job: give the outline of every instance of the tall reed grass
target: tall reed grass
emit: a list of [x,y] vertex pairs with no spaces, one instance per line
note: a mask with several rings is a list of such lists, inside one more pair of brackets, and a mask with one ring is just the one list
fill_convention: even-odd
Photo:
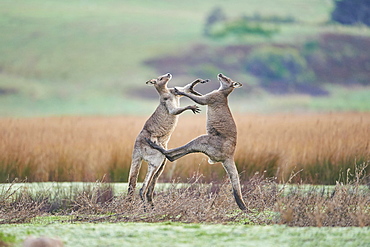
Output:
[[[134,141],[147,117],[127,116],[116,117],[57,117],[16,119],[12,118],[0,119],[0,182],[8,182],[17,178],[31,181],[95,181],[103,178],[107,181],[127,181]],[[238,128],[238,141],[235,159],[242,180],[247,180],[257,172],[262,173],[269,177],[276,177],[278,181],[285,181],[293,171],[300,171],[294,181],[322,184],[335,184],[336,181],[349,179],[357,165],[368,165],[370,158],[370,113],[339,113],[337,114],[288,115],[239,115],[235,117]],[[221,164],[211,165],[207,163],[208,158],[202,154],[190,154],[172,163],[169,161],[159,181],[166,182],[175,180],[185,181],[196,173],[203,174],[202,178],[205,182],[224,179],[225,173]],[[205,133],[205,115],[191,116],[186,114],[180,117],[179,123],[169,143],[170,148],[182,145],[199,135]],[[143,179],[147,167],[143,164],[139,180]]]

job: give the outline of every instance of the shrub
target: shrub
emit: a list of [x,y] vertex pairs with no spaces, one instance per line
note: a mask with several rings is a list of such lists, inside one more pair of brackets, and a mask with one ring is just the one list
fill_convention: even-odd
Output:
[[257,22],[250,22],[242,18],[236,20],[228,21],[214,27],[210,32],[210,36],[216,38],[224,38],[229,36],[233,36],[239,38],[243,37],[246,35],[255,35],[269,38],[274,34],[278,32],[277,28],[272,28]]
[[295,18],[292,16],[287,16],[269,15],[269,16],[258,14],[260,13],[255,13],[254,15],[250,16],[244,15],[243,18],[245,20],[259,22],[267,22],[283,24],[289,23],[293,23],[297,22]]
[[308,65],[304,57],[294,48],[288,48],[268,46],[255,49],[248,58],[245,64],[246,70],[255,76],[261,79],[262,86],[267,87],[271,86],[275,82],[279,82],[290,91],[295,91],[299,85],[302,85],[308,83],[312,83],[315,75]]

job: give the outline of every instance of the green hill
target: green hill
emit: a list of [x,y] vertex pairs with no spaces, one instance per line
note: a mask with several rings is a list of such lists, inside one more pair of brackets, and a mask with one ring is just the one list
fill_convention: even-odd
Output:
[[[25,0],[21,1],[3,0],[0,4],[0,116],[22,116],[76,114],[147,114],[156,107],[156,91],[146,88],[145,81],[167,72],[173,73],[174,78],[170,83],[175,86],[184,84],[195,78],[192,73],[177,74],[164,68],[160,71],[147,65],[145,61],[162,56],[175,55],[197,44],[204,44],[211,47],[222,47],[230,45],[265,43],[296,43],[326,31],[355,34],[361,33],[370,38],[370,30],[363,27],[343,27],[327,23],[333,6],[331,1],[315,0],[311,1],[299,0],[223,1],[120,1],[116,0],[104,1],[57,1]],[[370,102],[365,92],[369,92],[369,87],[353,88],[349,91],[340,86],[332,86],[328,88],[330,95],[318,99],[310,96],[284,95],[272,95],[262,90],[247,97],[240,95],[234,97],[236,110],[269,112],[274,111],[359,110],[370,110]],[[246,15],[278,16],[294,18],[297,22],[289,24],[279,25],[279,33],[271,39],[256,37],[247,37],[242,40],[234,39],[213,40],[204,36],[204,27],[207,16],[215,7],[219,7],[231,18]],[[246,74],[236,78],[245,84],[254,83],[256,79]],[[216,73],[212,82],[216,85]],[[345,102],[349,96],[352,102]],[[143,98],[141,92],[147,92]]]

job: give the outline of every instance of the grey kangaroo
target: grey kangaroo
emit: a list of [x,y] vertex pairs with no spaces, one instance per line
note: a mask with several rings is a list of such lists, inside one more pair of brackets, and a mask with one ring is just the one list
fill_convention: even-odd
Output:
[[209,158],[209,163],[222,162],[223,166],[230,178],[233,190],[233,193],[237,204],[241,210],[246,211],[247,209],[242,197],[238,172],[234,160],[234,154],[237,141],[237,131],[235,123],[228,105],[228,96],[234,89],[242,86],[240,82],[235,82],[222,74],[218,74],[218,79],[220,83],[220,88],[207,94],[200,96],[190,94],[180,89],[174,88],[176,89],[176,93],[187,97],[191,99],[195,102],[201,105],[207,105],[207,134],[200,136],[181,147],[167,150],[154,141],[149,139],[146,140],[152,147],[160,151],[165,155],[168,160],[173,161],[187,154],[199,152],[206,154]]
[[[140,168],[143,160],[148,162],[148,170],[141,189],[140,190],[140,195],[142,200],[148,202],[153,208],[153,191],[158,178],[164,169],[166,159],[164,155],[157,150],[151,148],[145,140],[147,138],[156,143],[161,147],[166,148],[171,135],[175,128],[178,120],[178,115],[187,110],[191,110],[194,114],[200,112],[199,106],[191,105],[184,107],[180,107],[179,99],[182,95],[177,95],[174,88],[168,88],[167,85],[173,76],[169,73],[147,81],[146,84],[154,85],[160,97],[160,103],[154,112],[145,123],[143,128],[137,137],[134,146],[129,176],[129,181],[128,194],[130,201],[135,189]],[[179,89],[189,93],[200,96],[200,94],[193,89],[196,84],[208,82],[208,80],[197,79],[191,83]]]

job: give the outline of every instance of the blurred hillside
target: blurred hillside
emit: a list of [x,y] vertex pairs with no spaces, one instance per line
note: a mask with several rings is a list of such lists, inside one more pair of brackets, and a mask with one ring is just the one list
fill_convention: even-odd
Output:
[[121,1],[117,0],[101,1],[96,0],[80,1],[2,0],[0,4],[0,117],[9,116],[71,115],[149,114],[157,106],[157,95],[154,88],[145,85],[145,81],[169,71],[174,76],[169,86],[184,85],[198,76],[213,80],[198,91],[206,92],[219,87],[215,77],[220,71],[244,84],[242,90],[236,90],[231,99],[233,110],[243,112],[301,112],[324,111],[370,111],[370,56],[368,52],[370,44],[370,29],[364,25],[343,25],[330,21],[334,5],[332,0],[306,0],[214,1]]

